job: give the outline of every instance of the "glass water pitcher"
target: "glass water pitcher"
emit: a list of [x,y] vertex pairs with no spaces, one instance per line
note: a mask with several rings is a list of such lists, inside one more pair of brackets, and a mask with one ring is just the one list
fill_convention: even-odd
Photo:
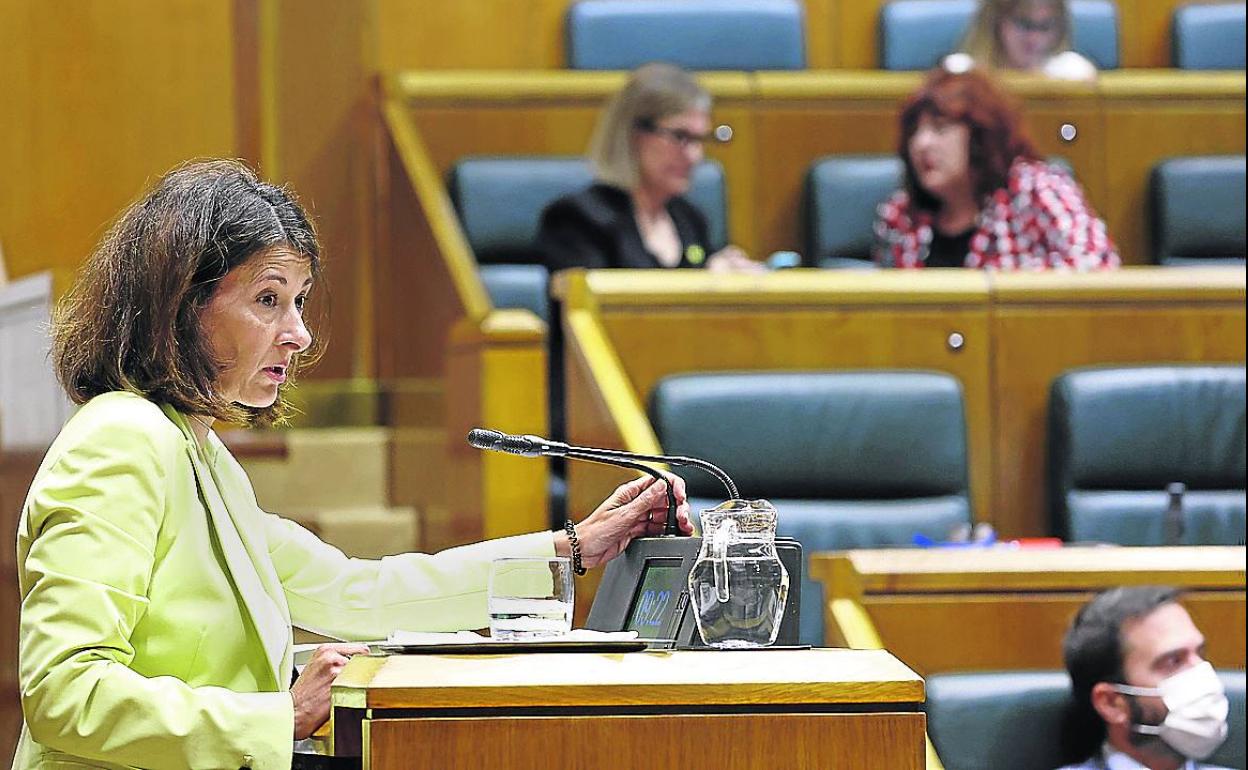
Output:
[[777,512],[767,500],[737,500],[728,501],[701,514],[703,537],[701,550],[689,576],[689,594],[694,605],[697,628],[705,644],[719,648],[748,648],[769,646],[776,641],[784,612],[789,586],[789,577],[776,552],[775,543]]

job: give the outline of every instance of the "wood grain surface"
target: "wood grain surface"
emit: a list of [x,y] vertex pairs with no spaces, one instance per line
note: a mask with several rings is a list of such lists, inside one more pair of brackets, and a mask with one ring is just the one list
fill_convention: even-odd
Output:
[[925,695],[921,678],[883,650],[811,649],[807,650],[719,651],[682,651],[658,653],[536,653],[517,655],[450,656],[420,655],[353,659],[333,686],[334,705],[377,708],[544,707],[811,704],[920,703]]
[[[1209,659],[1222,668],[1245,666],[1245,548],[1211,546],[1207,547],[1139,548],[1112,547],[1048,549],[884,549],[815,554],[811,557],[811,576],[825,586],[825,643],[835,645],[869,638],[872,630],[881,644],[924,676],[940,672],[1062,667],[1061,641],[1079,607],[1100,590],[1122,585],[1170,585],[1184,589],[1182,601],[1207,639]],[[866,612],[839,615],[833,611],[832,602],[853,602]],[[838,625],[838,616],[854,627]]]
[[656,716],[538,717],[438,719],[378,719],[365,722],[368,770],[413,770],[418,767],[451,770],[546,770],[552,766],[572,770],[634,770],[652,767],[701,768],[744,770],[773,767],[818,770],[824,768],[853,768],[857,770],[919,770],[924,767],[924,715],[920,713],[691,715],[677,713]]

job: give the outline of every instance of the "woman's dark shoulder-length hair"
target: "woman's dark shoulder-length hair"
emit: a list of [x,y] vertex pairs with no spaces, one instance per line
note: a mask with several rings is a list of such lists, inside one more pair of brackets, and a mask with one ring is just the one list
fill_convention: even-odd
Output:
[[898,152],[905,165],[905,188],[915,206],[934,211],[939,208],[940,202],[921,186],[910,159],[909,144],[917,129],[921,118],[925,115],[961,123],[969,126],[969,166],[976,194],[981,200],[1007,185],[1010,166],[1018,159],[1037,159],[1038,155],[1023,125],[1021,112],[1014,102],[987,74],[975,69],[957,73],[938,68],[930,74],[922,87],[908,98],[901,111],[901,132]]
[[[320,244],[306,212],[287,190],[261,181],[249,167],[235,160],[192,161],[165,174],[147,194],[127,208],[84,264],[73,287],[58,304],[53,321],[53,359],[58,376],[73,402],[84,403],[98,394],[121,390],[133,392],[188,414],[200,414],[231,422],[268,425],[285,418],[288,408],[281,394],[269,408],[251,408],[229,403],[214,392],[213,385],[224,363],[214,357],[199,317],[224,275],[254,256],[278,246],[307,259],[314,277],[321,272]],[[316,351],[303,353],[304,364]],[[292,377],[297,368],[298,356],[291,366]]]

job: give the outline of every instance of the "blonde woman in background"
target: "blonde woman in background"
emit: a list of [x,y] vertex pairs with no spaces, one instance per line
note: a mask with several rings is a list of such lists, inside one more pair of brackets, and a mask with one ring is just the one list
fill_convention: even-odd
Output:
[[651,63],[636,69],[623,89],[612,97],[599,119],[588,152],[596,180],[589,188],[554,201],[543,213],[537,241],[551,272],[569,268],[705,268],[717,272],[761,272],[766,267],[750,259],[739,247],[728,245],[712,253],[706,215],[686,198],[695,167],[703,158],[706,143],[717,141],[711,126],[711,96],[690,73],[668,63]]
[[982,0],[958,52],[946,57],[943,66],[952,72],[962,72],[975,65],[998,69],[1022,70],[1064,80],[1093,80],[1097,73],[1096,65],[1071,49],[1071,18],[1067,0]]

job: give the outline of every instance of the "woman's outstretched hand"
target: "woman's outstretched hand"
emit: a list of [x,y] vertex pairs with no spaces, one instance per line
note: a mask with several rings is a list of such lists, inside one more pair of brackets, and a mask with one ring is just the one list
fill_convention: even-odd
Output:
[[[677,505],[678,528],[685,534],[693,533],[684,480],[672,474],[665,474],[667,481],[659,481],[647,476],[621,485],[591,514],[576,525],[583,565],[587,568],[599,566],[620,554],[634,537],[662,534],[667,515],[667,485],[672,485]],[[561,553],[565,551],[564,540],[558,540],[557,546]]]
[[294,707],[294,739],[300,740],[308,737],[329,719],[330,707],[330,686],[353,655],[370,653],[367,645],[356,643],[332,643],[319,646],[315,651],[290,689]]

